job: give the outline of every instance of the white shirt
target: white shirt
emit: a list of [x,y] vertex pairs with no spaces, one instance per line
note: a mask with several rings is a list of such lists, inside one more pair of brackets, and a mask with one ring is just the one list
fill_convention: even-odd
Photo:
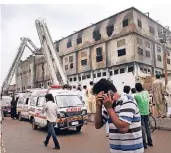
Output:
[[88,91],[84,89],[82,91],[82,99],[86,104],[88,97],[87,91],[88,93]]
[[43,114],[46,113],[47,120],[51,122],[56,122],[57,118],[57,114],[59,114],[58,108],[56,103],[52,102],[53,101],[48,101],[48,102],[44,104],[42,111]]

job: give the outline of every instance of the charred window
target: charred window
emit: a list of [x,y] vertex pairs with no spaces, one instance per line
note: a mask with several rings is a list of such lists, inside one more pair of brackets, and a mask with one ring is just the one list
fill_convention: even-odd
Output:
[[80,37],[81,38],[77,38],[77,44],[81,44],[82,42],[82,38]]
[[106,31],[107,29],[107,35],[110,37],[112,34],[114,30],[114,25],[109,25],[111,26],[107,26]]
[[128,25],[128,19],[127,19],[123,20],[122,24],[123,22],[123,27],[129,26]]
[[101,39],[101,35],[99,30],[97,30],[93,32],[93,37],[95,41],[97,41]]

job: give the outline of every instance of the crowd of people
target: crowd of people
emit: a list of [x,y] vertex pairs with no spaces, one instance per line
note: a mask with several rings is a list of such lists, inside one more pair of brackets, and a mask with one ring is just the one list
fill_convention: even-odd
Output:
[[[150,101],[149,92],[142,87],[144,86],[140,83],[136,83],[134,88],[131,89],[131,87],[127,85],[124,86],[122,94],[118,93],[116,87],[110,80],[102,79],[95,84],[91,81],[89,86],[85,85],[81,86],[81,85],[70,87],[72,86],[64,86],[64,89],[68,89],[76,92],[84,104],[87,109],[88,117],[93,114],[95,115],[95,128],[100,129],[106,123],[106,128],[107,136],[109,137],[110,149],[111,153],[119,152],[123,153],[129,151],[129,153],[143,153],[145,148],[146,150],[148,146],[153,146],[153,143],[149,127]],[[166,118],[166,102],[167,100],[168,112],[171,118],[171,81],[169,81],[166,90],[165,90],[163,82],[161,80],[159,75],[156,75],[156,79],[152,85],[152,102],[155,106],[158,118],[163,117],[161,118]],[[49,93],[46,97],[47,102],[44,106],[42,112],[47,114],[48,126],[48,134],[44,142],[44,145],[47,146],[50,138],[52,136],[55,145],[54,149],[60,149],[60,145],[56,137],[54,127],[56,119],[61,116],[58,110],[57,105],[54,101],[53,96]],[[16,104],[18,99],[13,99],[11,103],[11,116],[13,119],[16,118]]]

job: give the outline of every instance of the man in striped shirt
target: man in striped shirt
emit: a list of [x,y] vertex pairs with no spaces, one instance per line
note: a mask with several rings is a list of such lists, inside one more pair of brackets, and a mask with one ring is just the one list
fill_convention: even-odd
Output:
[[[100,129],[108,120],[109,124],[109,134],[110,152],[113,153],[143,153],[144,151],[142,138],[141,121],[139,110],[135,101],[130,95],[124,93],[123,95],[119,96],[115,87],[111,82],[105,79],[101,79],[100,81],[95,84],[93,88],[93,92],[96,96],[96,102],[95,127],[96,129]],[[102,107],[104,105],[105,109],[102,113]]]

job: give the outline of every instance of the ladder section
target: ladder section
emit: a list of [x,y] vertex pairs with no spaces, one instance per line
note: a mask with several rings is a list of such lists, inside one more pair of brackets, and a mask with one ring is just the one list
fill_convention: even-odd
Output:
[[46,24],[44,20],[36,20],[36,27],[39,27],[36,29],[40,29],[38,30],[39,32],[38,31],[39,35],[39,39],[41,34],[41,41],[43,41],[44,42],[42,47],[44,48],[44,52],[50,53],[52,56],[59,72],[60,78],[59,76],[57,77],[56,75],[56,77],[58,81],[59,82],[64,85],[64,84],[68,84],[67,77],[67,76],[64,70],[63,69],[60,59],[60,58],[56,52],[50,33]]

